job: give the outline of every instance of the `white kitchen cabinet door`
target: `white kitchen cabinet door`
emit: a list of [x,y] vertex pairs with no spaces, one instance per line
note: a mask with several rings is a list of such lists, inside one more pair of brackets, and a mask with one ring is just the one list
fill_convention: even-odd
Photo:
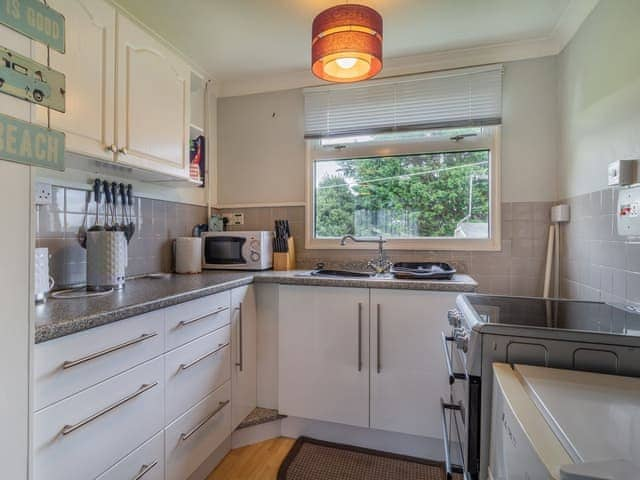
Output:
[[176,176],[188,177],[189,159],[188,129],[190,114],[190,68],[180,58],[142,28],[123,15],[117,15],[117,27],[116,132],[116,143],[118,147],[117,162],[149,170]]
[[369,290],[360,288],[289,286],[279,286],[279,409],[282,414],[364,427],[369,427]]
[[247,285],[232,290],[231,296],[232,312],[232,400],[231,408],[232,416],[232,429],[236,428],[257,405],[257,317],[254,285]]
[[[66,50],[64,54],[50,50],[50,66],[66,75],[66,112],[62,113],[50,110],[51,127],[66,132],[65,148],[69,151],[111,161],[115,158],[110,146],[114,144],[115,66],[115,30],[116,12],[113,6],[102,0],[49,0],[47,4],[65,16]],[[47,48],[38,42],[34,42],[34,58],[45,65],[47,61]],[[47,108],[34,105],[34,119],[38,124],[47,125]]]
[[442,437],[440,397],[447,398],[449,390],[448,378],[444,364],[440,333],[448,328],[447,310],[455,306],[456,293],[371,289],[371,428],[436,438]]

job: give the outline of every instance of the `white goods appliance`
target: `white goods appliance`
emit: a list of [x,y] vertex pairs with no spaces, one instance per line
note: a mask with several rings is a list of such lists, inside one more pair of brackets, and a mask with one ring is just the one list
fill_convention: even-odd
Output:
[[273,245],[273,231],[228,231],[226,232],[206,232],[202,234],[202,266],[206,269],[260,270],[272,269]]
[[200,273],[202,269],[201,254],[202,256],[202,239],[198,237],[179,237],[174,240],[175,272],[181,274],[187,274]]
[[493,375],[492,364],[498,362],[597,372],[640,378],[640,310],[638,306],[573,300],[462,294],[457,297],[455,310],[449,312],[450,331],[442,334],[450,387],[450,398],[442,400],[442,410],[448,476],[456,472],[463,473],[466,479],[486,480],[488,473]]
[[635,378],[569,370],[520,365],[513,366],[497,363],[492,366],[494,374],[489,475],[494,480],[522,479],[543,480],[586,480],[591,479],[628,480],[640,477],[640,378]]
[[49,255],[48,248],[36,248],[34,254],[34,291],[36,303],[43,303],[46,299],[46,295],[54,285],[54,281],[49,272]]
[[120,231],[91,231],[87,232],[86,242],[87,258],[87,290],[120,289],[124,287],[126,270],[128,259],[127,241],[124,232]]

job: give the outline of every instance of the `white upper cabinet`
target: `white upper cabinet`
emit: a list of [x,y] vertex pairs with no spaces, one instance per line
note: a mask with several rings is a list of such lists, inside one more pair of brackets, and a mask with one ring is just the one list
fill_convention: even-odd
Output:
[[126,17],[118,14],[116,93],[116,143],[118,147],[117,162],[170,175],[187,177],[189,165],[189,144],[188,139],[190,112],[190,82],[191,68],[159,41]]
[[[107,160],[113,160],[111,147],[114,143],[114,115],[115,97],[114,92],[115,70],[115,29],[116,13],[114,7],[101,0],[49,0],[48,5],[65,15],[66,39],[66,54],[61,54],[51,49],[50,54],[51,67],[64,73],[66,77],[66,113],[61,113],[51,110],[50,115],[51,127],[66,132],[66,149],[72,152]],[[34,41],[34,59],[44,64],[48,63],[46,46]],[[47,125],[47,108],[34,105],[34,121],[42,125]]]

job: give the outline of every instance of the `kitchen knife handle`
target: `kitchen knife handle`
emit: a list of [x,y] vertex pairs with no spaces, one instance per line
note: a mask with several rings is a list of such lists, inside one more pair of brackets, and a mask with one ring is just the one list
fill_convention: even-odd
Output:
[[127,187],[127,193],[128,205],[131,206],[133,205],[132,184],[128,184]]
[[94,194],[94,198],[95,202],[99,204],[101,201],[101,183],[100,179],[95,179],[94,182],[93,190]]
[[104,180],[103,183],[103,191],[105,195],[105,201],[106,205],[111,203],[111,199],[110,186],[108,181]]
[[120,183],[119,186],[119,191],[121,199],[122,204],[123,206],[126,205],[127,201],[126,197],[125,186],[123,183]]

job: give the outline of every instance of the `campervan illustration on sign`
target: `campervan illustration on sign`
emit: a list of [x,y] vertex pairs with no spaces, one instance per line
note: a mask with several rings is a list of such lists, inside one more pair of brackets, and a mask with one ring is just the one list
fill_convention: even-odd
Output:
[[0,47],[0,92],[8,94],[61,112],[65,112],[65,78],[63,74],[19,54],[4,47]]

